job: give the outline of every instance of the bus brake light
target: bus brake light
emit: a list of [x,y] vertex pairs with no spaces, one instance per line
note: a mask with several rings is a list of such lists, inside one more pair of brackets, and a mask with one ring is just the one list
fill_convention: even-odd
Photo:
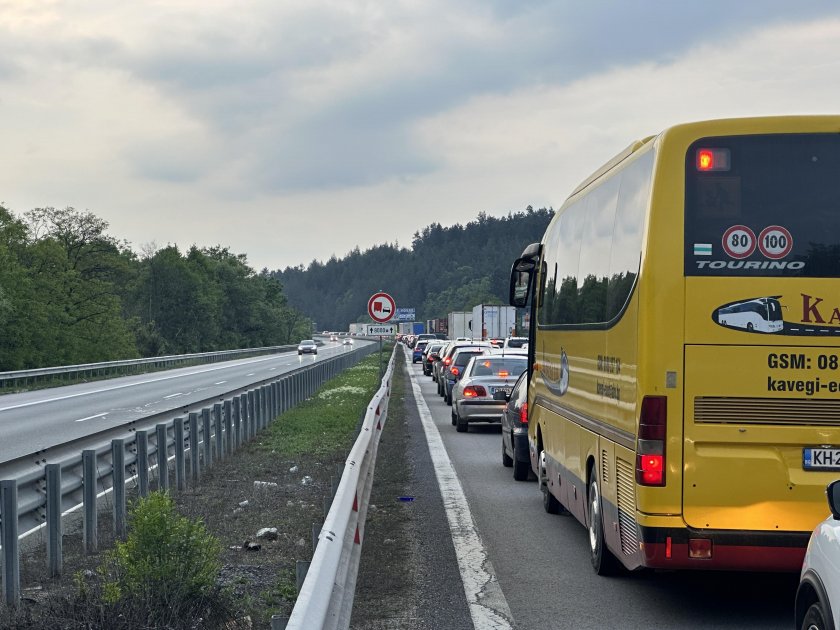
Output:
[[699,148],[696,153],[696,166],[697,170],[702,172],[715,171],[730,171],[730,150],[723,148]]
[[645,396],[642,401],[636,450],[636,482],[644,486],[665,486],[665,443],[667,420],[667,398],[663,396]]

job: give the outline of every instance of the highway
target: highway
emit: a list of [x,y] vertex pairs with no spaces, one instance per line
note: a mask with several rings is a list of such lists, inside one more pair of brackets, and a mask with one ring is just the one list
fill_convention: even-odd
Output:
[[[498,610],[509,611],[510,620],[493,626],[471,619],[474,627],[533,629],[588,628],[791,628],[798,575],[701,572],[635,572],[607,578],[596,576],[590,567],[587,530],[572,517],[546,514],[536,482],[514,482],[511,471],[501,465],[500,428],[486,425],[471,426],[468,433],[457,433],[450,422],[450,409],[436,393],[433,381],[422,374],[419,364],[407,364],[413,381],[419,386],[421,404],[406,396],[406,405],[420,408],[409,413],[412,437],[425,442],[429,433],[422,428],[423,406],[428,408],[430,419],[456,472],[482,549],[468,548],[467,553],[486,557],[485,567],[491,568],[490,582],[497,580],[504,605]],[[475,576],[464,575],[466,565],[458,555],[458,542],[461,532],[455,530],[455,552],[442,545],[426,546],[441,574],[458,566],[468,603]],[[429,501],[429,506],[454,504],[449,490],[442,490],[443,502]],[[469,619],[469,613],[453,609],[446,612],[449,619]],[[450,605],[456,607],[465,603],[454,597]],[[434,465],[439,470],[446,468],[439,462]],[[421,518],[434,519],[430,514]]]
[[68,386],[0,396],[0,464],[38,451],[159,414],[178,414],[207,401],[224,397],[227,393],[343,353],[368,342],[354,339],[354,346],[343,346],[341,342],[325,342],[316,355],[308,354],[298,355],[296,351],[98,381]]

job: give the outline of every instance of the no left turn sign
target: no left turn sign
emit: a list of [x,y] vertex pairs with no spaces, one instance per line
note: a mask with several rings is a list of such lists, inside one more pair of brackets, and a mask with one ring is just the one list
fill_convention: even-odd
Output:
[[394,300],[389,294],[382,292],[372,295],[368,302],[368,313],[372,320],[378,323],[383,323],[387,322],[394,316],[396,309]]

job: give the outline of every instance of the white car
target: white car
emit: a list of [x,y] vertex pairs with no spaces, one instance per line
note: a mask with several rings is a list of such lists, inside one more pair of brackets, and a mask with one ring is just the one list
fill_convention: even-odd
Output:
[[826,490],[831,515],[817,525],[811,535],[804,560],[795,602],[795,626],[797,630],[840,630],[840,479],[829,484]]

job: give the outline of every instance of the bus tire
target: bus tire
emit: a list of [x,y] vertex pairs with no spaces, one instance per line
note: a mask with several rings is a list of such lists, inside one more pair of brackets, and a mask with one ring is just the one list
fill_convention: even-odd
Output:
[[502,439],[501,443],[502,447],[502,465],[508,468],[513,466],[513,461],[512,457],[508,456],[505,447],[505,442],[504,433],[502,433]]
[[825,630],[828,626],[826,622],[826,616],[823,610],[821,603],[818,601],[812,604],[808,609],[801,625],[801,630]]
[[562,511],[562,507],[559,501],[551,493],[548,487],[547,475],[545,465],[545,451],[541,449],[539,464],[540,469],[539,478],[539,483],[543,498],[543,505],[545,512],[552,514],[560,514]]
[[601,501],[596,471],[594,467],[591,472],[587,495],[587,525],[589,536],[591,560],[592,566],[596,574],[603,576],[608,575],[613,575],[619,570],[620,564],[613,554],[607,547],[605,542]]

